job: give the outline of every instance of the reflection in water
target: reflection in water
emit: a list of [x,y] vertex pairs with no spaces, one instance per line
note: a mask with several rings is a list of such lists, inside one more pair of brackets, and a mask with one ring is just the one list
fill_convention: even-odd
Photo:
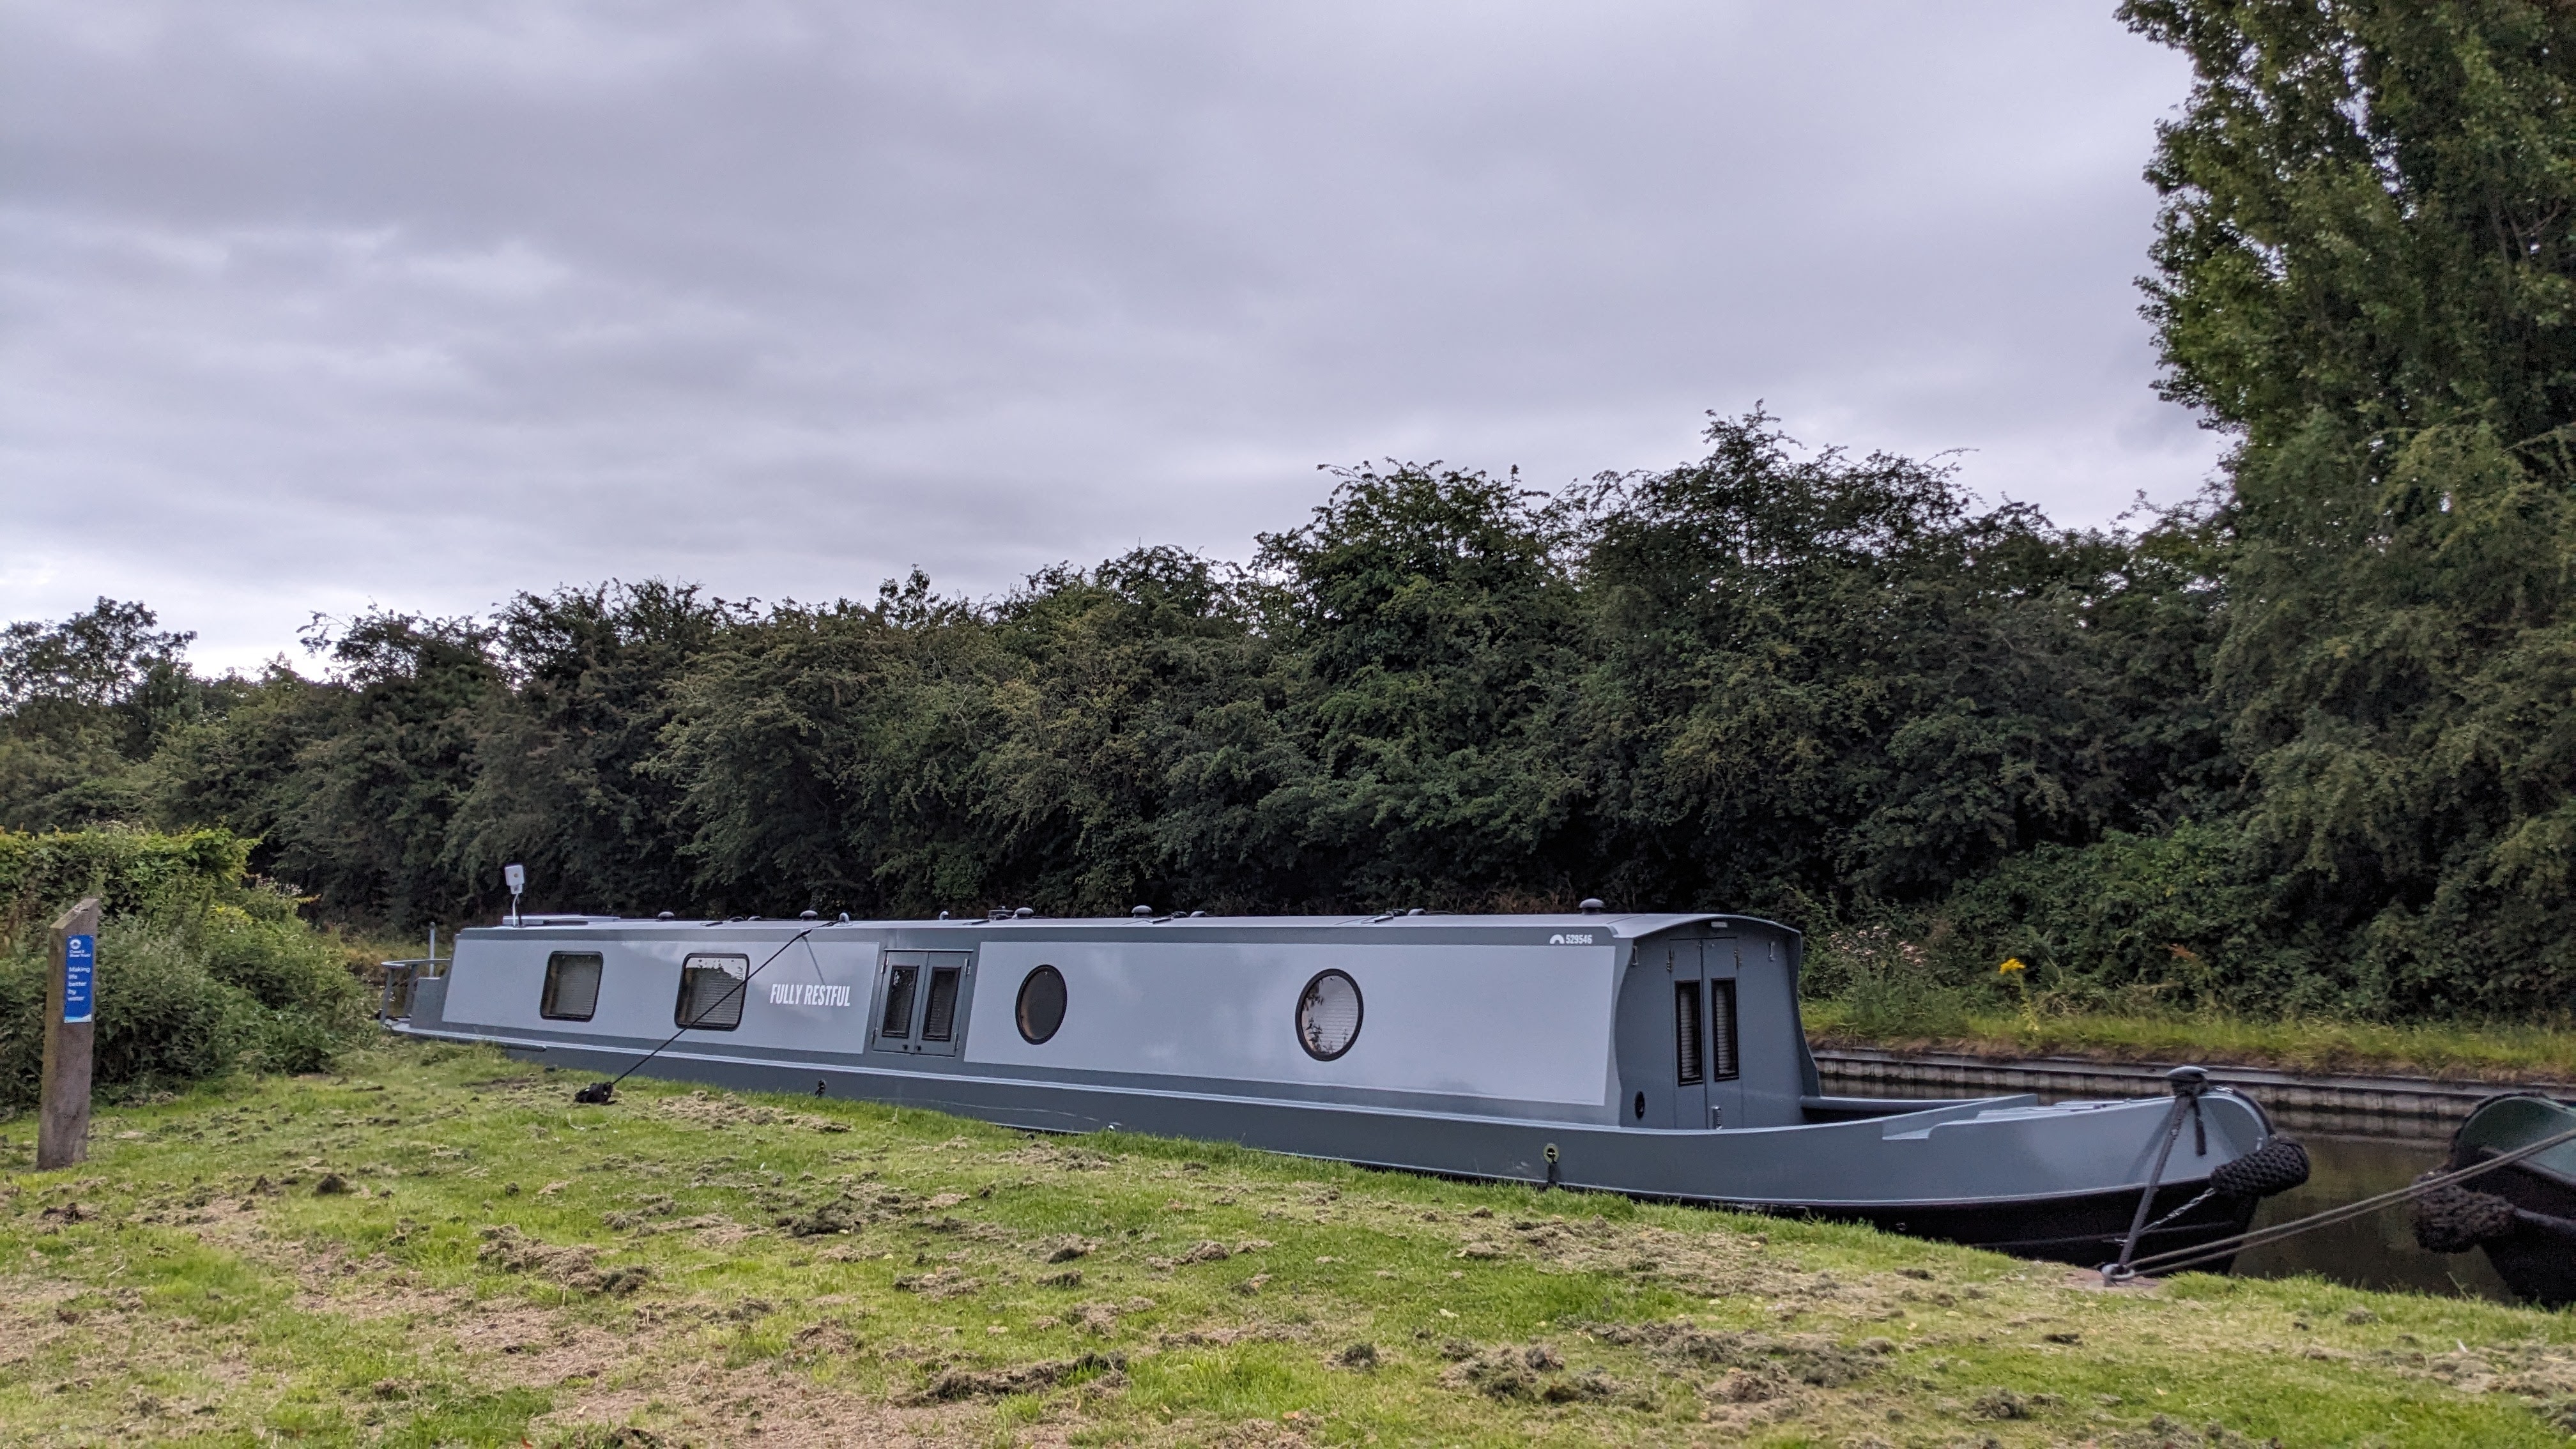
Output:
[[[2354,1287],[2515,1300],[2481,1252],[2439,1256],[2422,1251],[2413,1240],[2407,1206],[2402,1203],[2360,1218],[2316,1229],[2241,1254],[2233,1268],[2238,1275],[2269,1278],[2311,1274]],[[2440,1164],[2447,1150],[2447,1139],[2397,1140],[2307,1133],[2298,1134],[2309,1150],[2314,1171],[2305,1186],[2266,1200],[2254,1221],[2257,1228],[2291,1220],[2405,1185],[2419,1174]]]

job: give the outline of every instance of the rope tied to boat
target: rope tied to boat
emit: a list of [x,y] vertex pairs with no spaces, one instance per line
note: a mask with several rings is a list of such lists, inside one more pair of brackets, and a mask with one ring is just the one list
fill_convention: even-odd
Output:
[[2214,1198],[2259,1200],[2304,1185],[2312,1171],[2311,1159],[2303,1143],[2293,1137],[2276,1133],[2251,1153],[2220,1165],[2209,1174],[2209,1187],[2145,1227],[2140,1238],[2167,1226]]
[[[697,1024],[684,1022],[672,1035],[643,1055],[615,1078],[578,1089],[572,1098],[576,1104],[605,1105],[613,1103],[615,1088],[674,1042],[687,1030],[700,1029]],[[814,927],[806,927],[789,938],[757,966],[748,971],[726,994],[700,1008],[697,1015],[702,1022],[732,1000],[735,995],[747,993],[749,981],[793,946],[811,935]]]
[[[2174,1099],[2158,1151],[2116,1262],[2103,1270],[2107,1279],[2115,1272],[2126,1274],[2140,1240],[2149,1229],[2148,1216],[2186,1115],[2195,1128],[2195,1156],[2207,1156],[2207,1134],[2200,1100],[2210,1087],[2206,1069],[2187,1066],[2174,1068],[2166,1074]],[[2162,1219],[2167,1222],[2209,1197],[2206,1191]]]
[[[2307,1231],[2360,1217],[2398,1203],[2423,1199],[2467,1181],[2576,1140],[2576,1127],[2477,1162],[2426,1174],[2406,1186],[2270,1227],[2251,1230],[2209,1243],[2106,1265],[2101,1271],[2107,1286],[2145,1275],[2167,1273],[2228,1257],[2246,1249],[2278,1241]],[[2473,1198],[2487,1194],[2464,1194]],[[2547,1215],[2529,1214],[2536,1219]]]

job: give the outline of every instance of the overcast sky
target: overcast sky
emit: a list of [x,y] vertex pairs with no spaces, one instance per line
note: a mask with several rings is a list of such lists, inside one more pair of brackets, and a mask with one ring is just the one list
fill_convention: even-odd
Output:
[[2188,71],[2114,22],[2108,1],[1218,5],[478,0],[391,6],[333,0],[0,0],[0,618],[62,617],[102,594],[148,601],[215,667],[257,665],[315,611],[479,612],[519,589],[647,575],[701,581],[725,597],[861,597],[916,563],[945,591],[990,594],[1051,561],[1092,562],[1144,541],[1245,558],[1256,531],[1297,525],[1330,485],[1315,466],[1389,456],[1521,472],[1535,486],[1693,457],[1704,413],[1767,405],[1807,441],[1962,456],[1970,486],[2088,524],[2198,486],[2217,444],[2155,394],[2136,288],[2156,202],[2138,173]]

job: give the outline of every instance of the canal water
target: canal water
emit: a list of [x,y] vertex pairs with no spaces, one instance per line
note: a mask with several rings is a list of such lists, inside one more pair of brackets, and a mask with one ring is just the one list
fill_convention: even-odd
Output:
[[[2441,1256],[2423,1251],[2413,1241],[2407,1205],[2401,1204],[2349,1221],[2318,1228],[2241,1254],[2233,1268],[2238,1275],[2269,1278],[2309,1274],[2354,1287],[2515,1301],[2480,1251]],[[2410,1138],[2333,1134],[2311,1130],[2295,1133],[2309,1150],[2313,1170],[2306,1185],[2266,1200],[2254,1221],[2257,1228],[2288,1221],[2406,1185],[2419,1174],[2442,1164],[2448,1148],[2447,1136]]]

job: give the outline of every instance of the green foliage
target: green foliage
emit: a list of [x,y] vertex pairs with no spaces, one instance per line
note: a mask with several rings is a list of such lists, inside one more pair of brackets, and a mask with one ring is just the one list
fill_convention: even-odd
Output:
[[244,876],[250,842],[213,829],[171,836],[119,829],[42,835],[0,833],[0,892],[11,902],[16,929],[0,943],[0,1110],[33,1103],[38,1086],[51,918],[80,895],[98,894],[107,910],[98,945],[95,1081],[114,1094],[184,1084],[244,1067],[299,1071],[319,1068],[347,1045],[364,1023],[365,989],[346,967],[346,953],[299,918],[293,897]]
[[22,620],[0,631],[0,829],[53,829],[100,819],[133,819],[149,797],[136,768],[174,728],[220,707],[229,687],[197,680],[180,659],[193,634],[156,632],[157,617],[147,607],[100,598],[91,610],[54,625]]
[[2037,977],[2022,987],[2058,991],[2092,1007],[2261,1005],[2352,1010],[2369,1004],[2316,997],[2332,987],[2307,971],[2306,957],[2277,948],[2263,926],[2264,890],[2244,878],[2242,840],[2231,827],[2186,823],[2159,837],[2115,832],[2084,848],[2044,844],[1962,887],[1944,903],[1931,938],[1946,976],[1985,983],[2004,959],[2021,959]]
[[2149,177],[2168,198],[2154,252],[2160,276],[2148,291],[2167,364],[2167,390],[2262,448],[2281,443],[2321,415],[2368,437],[2454,422],[2482,422],[2513,444],[2555,435],[2576,413],[2576,141],[2576,12],[2548,0],[2331,0],[2290,4],[2244,0],[2129,0],[2120,13],[2135,29],[2190,56],[2198,81],[2180,120],[2164,126]]
[[1621,740],[1609,786],[1622,830],[1623,891],[1645,901],[1925,900],[2031,846],[2168,824],[2210,792],[2219,739],[2199,682],[2216,602],[2200,569],[2192,515],[2161,519],[2146,536],[2059,532],[2021,505],[1978,512],[1947,471],[1880,454],[1855,461],[1830,450],[1802,457],[1759,415],[1715,424],[1706,461],[1664,473],[1606,480],[1586,497],[1595,533],[1586,566],[1600,662],[1593,727]]
[[83,896],[97,895],[108,913],[158,913],[202,907],[240,893],[253,842],[216,827],[163,834],[126,827],[37,834],[0,830],[0,950],[15,944]]
[[2190,54],[2200,79],[2182,119],[2166,128],[2150,176],[2167,195],[2149,311],[2159,324],[2170,392],[2242,438],[2223,515],[2229,617],[2211,680],[2251,779],[2241,878],[2264,884],[2266,899],[2244,916],[2301,953],[2304,994],[2384,1009],[2499,1012],[2562,999],[2576,980],[2568,875],[2576,804],[2576,744],[2564,727],[2576,690],[2568,433],[2576,408],[2576,10],[2515,0],[2290,6],[2135,0],[2123,12],[2137,28]]
[[516,597],[494,620],[493,652],[511,691],[493,693],[476,722],[464,792],[447,830],[438,868],[458,882],[490,882],[512,860],[597,910],[645,913],[689,896],[693,880],[676,824],[682,791],[668,775],[645,769],[675,713],[674,685],[724,632],[752,620],[746,607],[701,597],[695,588],[648,582]]
[[1947,1037],[1964,1030],[1983,994],[1951,973],[1940,972],[1928,951],[1889,922],[1820,932],[1810,941],[1805,958],[1805,989],[1832,1002],[1828,1016],[1835,1027],[1870,1040]]

